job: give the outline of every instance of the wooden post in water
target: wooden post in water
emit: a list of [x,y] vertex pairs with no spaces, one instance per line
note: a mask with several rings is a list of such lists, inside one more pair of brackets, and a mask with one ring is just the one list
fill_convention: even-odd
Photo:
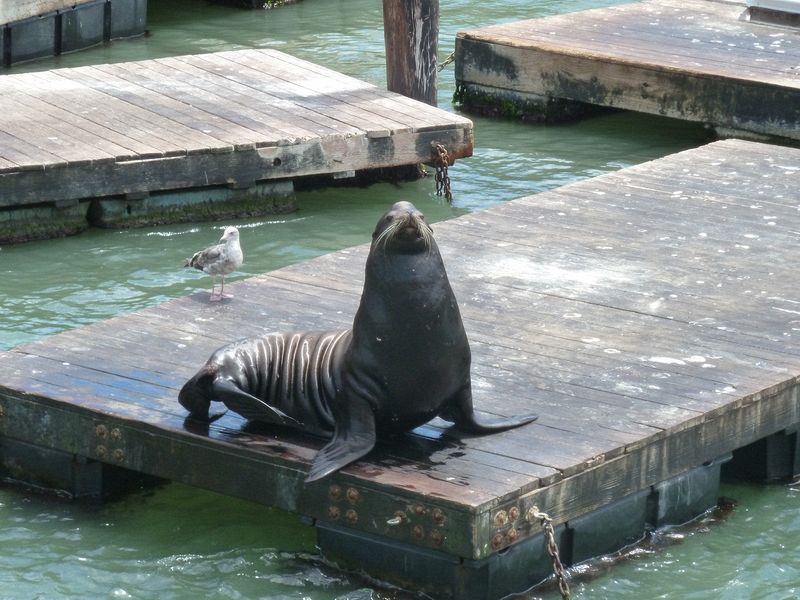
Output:
[[434,106],[437,104],[437,59],[439,24],[439,0],[383,0],[384,30],[385,41],[388,89]]

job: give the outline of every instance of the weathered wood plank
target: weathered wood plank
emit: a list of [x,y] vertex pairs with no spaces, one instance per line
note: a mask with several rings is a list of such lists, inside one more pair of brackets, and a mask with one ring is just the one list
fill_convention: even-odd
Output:
[[255,182],[414,165],[431,160],[430,148],[437,143],[445,144],[453,159],[472,154],[472,123],[467,119],[379,90],[374,86],[274,51],[243,50],[212,54],[83,67],[3,77],[0,83],[0,203],[3,207],[215,186],[251,187]]
[[295,83],[291,78],[291,70],[282,71],[281,62],[275,62],[268,68],[255,56],[248,56],[238,60],[221,53],[217,55],[208,55],[200,57],[228,70],[228,77],[244,82],[255,89],[272,90],[278,95],[313,113],[317,113],[331,119],[363,123],[363,127],[371,136],[382,136],[411,129],[401,122],[388,118],[384,118],[344,102],[340,102],[316,89]]
[[494,26],[458,33],[456,48],[456,79],[467,91],[465,102],[479,107],[481,94],[513,94],[521,100],[541,102],[543,98],[558,98],[707,122],[721,129],[744,130],[760,134],[800,139],[800,118],[795,107],[800,96],[800,81],[796,69],[800,47],[789,30],[755,23],[739,18],[745,12],[745,3],[702,0],[679,2],[646,1]]
[[210,92],[214,92],[226,101],[235,103],[238,113],[245,107],[244,114],[253,113],[255,122],[255,130],[264,133],[275,131],[284,135],[287,143],[316,136],[333,135],[341,133],[361,133],[360,129],[349,127],[337,121],[318,122],[298,113],[297,108],[294,104],[273,94],[258,92],[252,88],[229,79],[221,79],[219,71],[214,71],[210,62],[200,60],[196,57],[178,57],[180,58],[159,61],[173,69],[177,69],[192,75],[194,84]]
[[120,134],[117,130],[100,124],[85,116],[88,113],[103,109],[96,106],[78,105],[68,103],[66,108],[53,101],[58,95],[53,94],[39,99],[37,91],[42,89],[42,79],[24,74],[8,81],[8,89],[13,90],[7,98],[13,101],[14,114],[24,118],[35,119],[31,116],[26,118],[25,113],[20,115],[16,105],[23,105],[39,121],[43,127],[58,132],[66,132],[80,145],[91,145],[120,161],[136,158],[148,159],[163,156],[162,152],[128,135]]
[[499,39],[521,45],[531,41],[552,45],[564,31],[570,31],[576,39],[574,47],[598,57],[615,58],[620,50],[656,65],[666,64],[678,69],[753,80],[782,84],[793,79],[792,61],[784,49],[792,46],[792,39],[774,31],[769,33],[746,22],[738,20],[744,9],[742,4],[703,1],[690,4],[667,2],[622,5],[570,14],[547,17],[547,28],[542,28],[535,19],[496,26],[492,31]]
[[64,110],[74,110],[76,106],[82,107],[81,114],[103,127],[153,147],[163,156],[173,156],[187,153],[185,146],[179,143],[181,137],[168,134],[170,123],[159,122],[157,116],[150,112],[138,108],[128,103],[100,92],[71,78],[71,70],[65,69],[43,73],[35,72],[26,75],[37,84],[29,92],[37,94],[40,99],[53,104]]

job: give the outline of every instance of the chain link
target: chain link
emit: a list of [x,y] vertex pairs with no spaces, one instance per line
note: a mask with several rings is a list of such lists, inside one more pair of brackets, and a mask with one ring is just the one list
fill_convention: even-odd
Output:
[[438,66],[438,72],[440,72],[444,70],[444,68],[450,64],[455,61],[455,53],[453,52],[441,63]]
[[452,195],[450,183],[450,179],[448,174],[449,158],[447,149],[441,144],[436,144],[434,150],[435,154],[434,159],[436,190],[436,195],[440,196],[444,195],[449,204],[452,202]]
[[539,511],[537,507],[532,507],[529,512],[529,520],[535,519],[539,520],[540,524],[543,528],[546,542],[546,549],[552,560],[552,564],[558,588],[563,600],[570,600],[570,591],[566,575],[566,571],[560,559],[558,547],[555,540],[555,536],[551,518],[546,513]]

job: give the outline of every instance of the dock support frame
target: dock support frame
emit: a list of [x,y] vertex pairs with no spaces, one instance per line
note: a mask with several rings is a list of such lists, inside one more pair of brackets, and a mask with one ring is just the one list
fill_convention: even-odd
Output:
[[[456,600],[492,600],[529,589],[553,574],[544,535],[533,536],[488,557],[478,560],[460,557],[357,531],[334,524],[317,521],[319,547],[324,557],[346,570],[366,572],[370,576],[404,588],[417,590],[435,597]],[[717,505],[721,468],[732,456],[727,454],[556,527],[555,534],[562,561],[567,567],[604,554],[613,552],[642,539],[650,529],[687,523]]]

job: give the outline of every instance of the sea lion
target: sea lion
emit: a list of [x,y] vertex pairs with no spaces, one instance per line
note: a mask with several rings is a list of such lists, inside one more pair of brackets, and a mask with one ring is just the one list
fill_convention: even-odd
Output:
[[183,386],[178,400],[195,418],[208,419],[210,402],[216,400],[248,419],[294,426],[311,433],[333,437],[316,455],[306,481],[316,481],[361,458],[373,449],[378,431],[409,431],[438,416],[464,431],[480,434],[495,432],[523,425],[537,419],[532,415],[478,421],[473,409],[470,374],[471,353],[460,313],[437,246],[423,214],[408,202],[397,202],[380,218],[374,231],[366,268],[363,292],[351,331],[279,333],[237,341],[216,351],[198,373]]

